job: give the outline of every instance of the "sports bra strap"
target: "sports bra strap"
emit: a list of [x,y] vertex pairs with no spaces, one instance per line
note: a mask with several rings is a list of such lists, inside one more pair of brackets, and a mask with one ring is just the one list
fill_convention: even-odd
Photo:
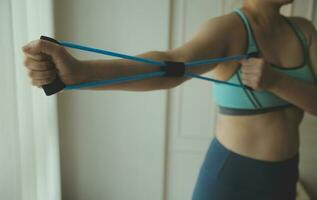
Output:
[[248,20],[246,16],[241,9],[235,9],[234,11],[241,19],[243,23],[245,28],[246,28],[248,40],[248,48],[247,53],[257,52],[259,51],[253,34],[252,29]]
[[305,63],[306,65],[309,59],[309,47],[308,43],[304,34],[297,24],[293,22],[289,19],[286,17],[283,18],[288,22],[288,23],[291,27],[299,39],[304,49]]

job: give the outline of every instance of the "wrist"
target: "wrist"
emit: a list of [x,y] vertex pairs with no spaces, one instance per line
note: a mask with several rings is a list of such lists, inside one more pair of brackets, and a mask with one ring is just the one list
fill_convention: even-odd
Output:
[[273,75],[272,81],[268,89],[268,90],[272,92],[276,91],[283,82],[284,82],[285,78],[285,74],[283,74],[277,71],[273,70],[272,76]]
[[74,74],[73,79],[75,84],[81,84],[79,83],[89,82],[91,79],[91,70],[89,70],[89,63],[86,61],[81,61],[79,59],[75,67],[76,68]]

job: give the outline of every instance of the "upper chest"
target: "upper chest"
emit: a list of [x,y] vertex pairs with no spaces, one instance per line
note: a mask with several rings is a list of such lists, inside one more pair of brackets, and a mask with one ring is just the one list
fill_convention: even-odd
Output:
[[[271,28],[264,28],[260,26],[254,25],[250,22],[250,26],[252,35],[250,36],[250,34],[242,21],[239,18],[236,23],[234,33],[230,39],[230,47],[227,53],[228,55],[232,55],[245,54],[250,46],[250,37],[252,38],[255,44],[260,52],[262,57],[269,63],[275,66],[279,67],[283,69],[293,69],[298,67],[304,64],[305,58],[304,46],[303,42],[297,32],[286,22],[281,24],[280,27]],[[238,62],[228,62],[220,64],[211,72],[212,76],[221,80],[228,80],[236,70],[239,66]]]

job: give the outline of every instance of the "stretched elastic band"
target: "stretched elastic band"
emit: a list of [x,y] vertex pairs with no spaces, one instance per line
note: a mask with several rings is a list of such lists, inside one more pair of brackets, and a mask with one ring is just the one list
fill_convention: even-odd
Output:
[[67,85],[65,88],[65,90],[71,90],[83,88],[92,87],[103,86],[121,83],[128,82],[128,81],[141,80],[148,78],[156,77],[161,76],[165,74],[165,72],[159,71],[157,72],[146,73],[130,76],[117,78],[115,79],[103,80],[92,82],[83,83],[75,85]]
[[74,43],[63,41],[58,41],[60,44],[66,47],[80,50],[90,52],[106,55],[114,57],[118,57],[121,58],[138,62],[141,62],[149,64],[156,66],[163,66],[164,64],[164,63],[156,61],[149,59],[142,58],[128,55],[106,50],[94,48],[86,46],[80,45]]
[[200,79],[209,81],[221,84],[224,84],[229,85],[235,87],[243,88],[245,86],[241,85],[232,83],[218,80],[214,79],[201,76],[191,73],[185,73],[184,77],[185,75],[185,77],[198,78]]
[[76,49],[83,51],[91,52],[120,58],[148,64],[151,66],[159,66],[161,67],[159,71],[148,73],[139,74],[131,76],[123,77],[107,80],[103,80],[85,83],[74,85],[68,85],[64,88],[67,90],[70,90],[91,87],[94,87],[115,84],[136,80],[140,80],[148,78],[161,76],[174,77],[180,77],[184,76],[187,77],[196,78],[222,84],[243,88],[245,86],[227,82],[205,77],[201,76],[191,73],[186,73],[186,68],[190,68],[201,65],[208,64],[214,64],[229,61],[235,61],[248,58],[257,56],[256,52],[248,54],[244,54],[232,56],[229,56],[221,58],[217,58],[202,60],[187,62],[187,63],[171,61],[166,61],[162,62],[149,59],[124,54],[106,50],[85,46],[61,40],[58,40],[59,44],[65,47]]

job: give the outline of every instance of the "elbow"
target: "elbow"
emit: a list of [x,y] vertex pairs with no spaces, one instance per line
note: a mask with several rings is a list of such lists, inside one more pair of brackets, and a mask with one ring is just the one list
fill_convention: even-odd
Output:
[[190,61],[191,57],[187,52],[187,54],[180,52],[179,52],[175,49],[170,49],[172,50],[168,50],[163,53],[165,53],[165,57],[166,57],[171,61],[182,62],[186,62]]
[[177,87],[183,83],[184,81],[182,77],[165,77],[164,80],[165,78],[164,83],[162,89],[169,90],[169,89],[173,89]]
[[164,77],[165,80],[164,81],[165,85],[164,83],[163,89],[173,89],[181,85],[185,82],[193,78],[189,77],[186,77],[184,76],[182,77]]
[[[183,76],[181,77],[164,77],[162,78],[162,82],[161,89],[166,89],[164,90],[173,89],[181,85],[185,82],[193,78],[189,77]],[[185,55],[178,53],[174,50],[170,50],[165,52],[164,51],[164,56],[168,61],[181,62],[187,62],[190,60],[188,55]],[[186,70],[185,68],[185,72],[186,74]]]

